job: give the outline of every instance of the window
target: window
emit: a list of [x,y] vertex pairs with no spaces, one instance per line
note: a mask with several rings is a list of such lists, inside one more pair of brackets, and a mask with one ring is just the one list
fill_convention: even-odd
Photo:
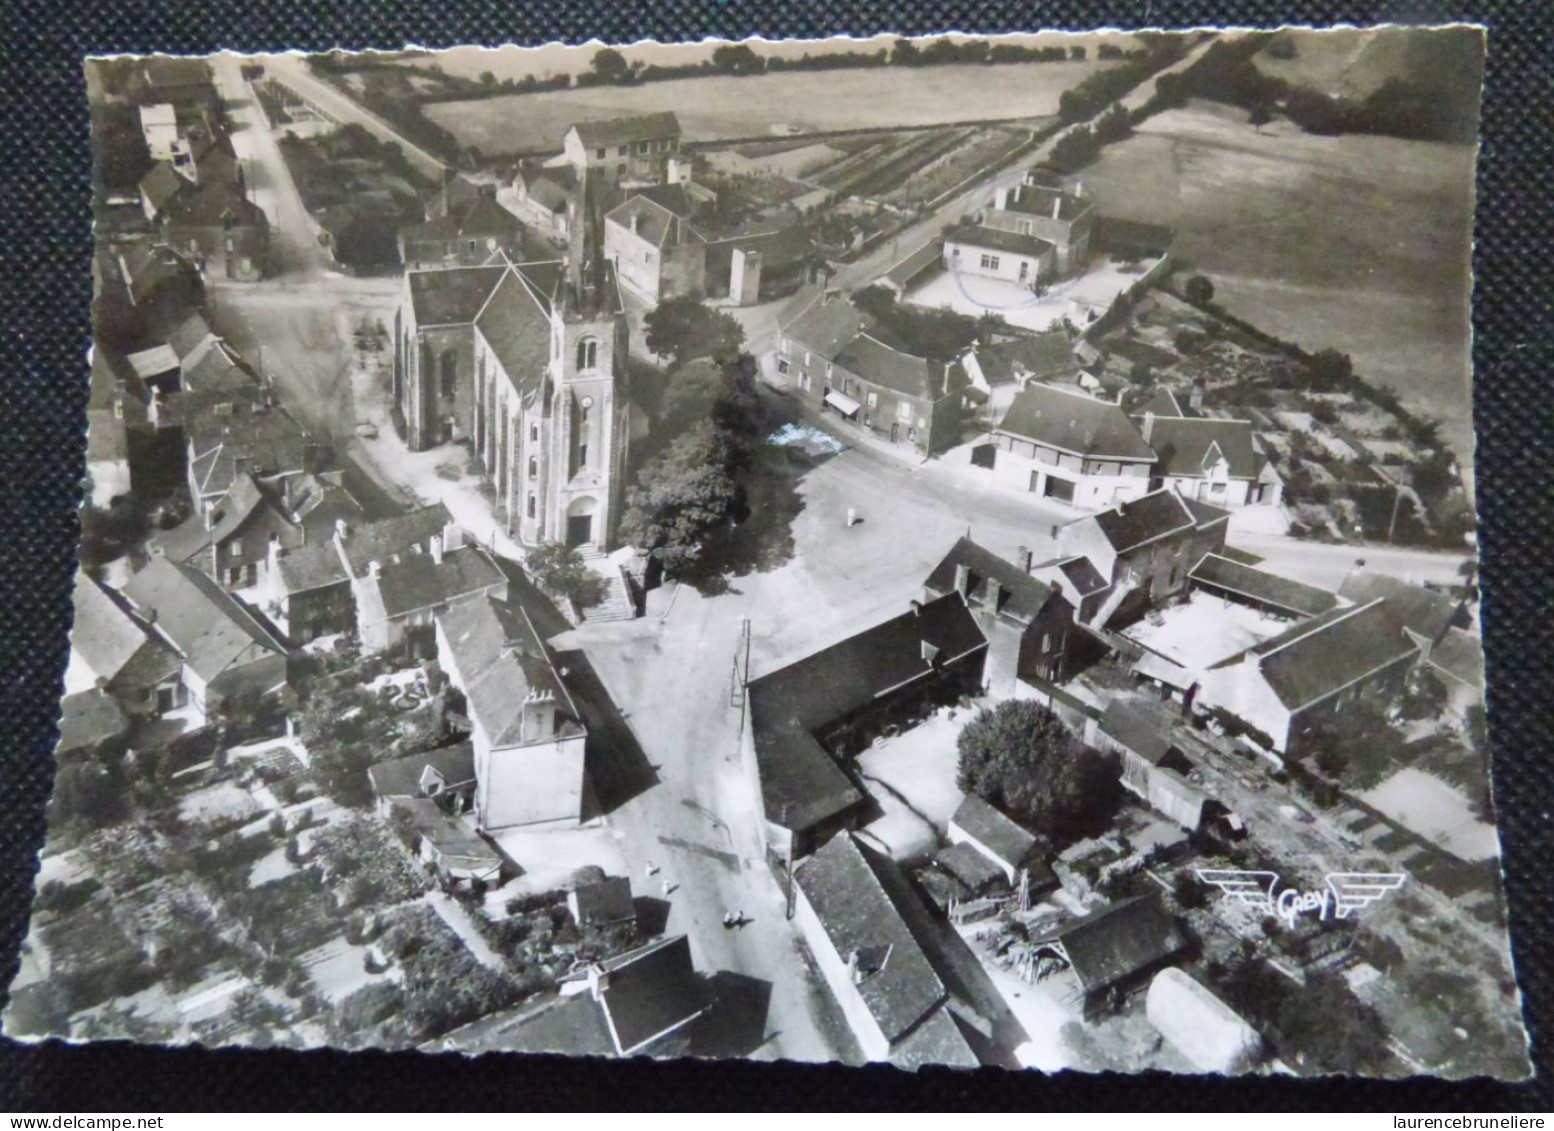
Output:
[[597,341],[592,338],[582,338],[577,344],[576,360],[578,370],[584,370],[595,368],[597,361]]
[[998,270],[1000,263],[999,256],[983,253],[980,258],[980,268],[987,270]]
[[578,465],[580,470],[585,469],[588,465],[588,458],[589,446],[586,439],[579,443],[578,454]]
[[1043,653],[1051,652],[1052,647],[1052,637],[1050,633],[1045,633],[1042,635],[1040,648]]
[[530,428],[530,442],[538,442],[539,438],[539,425],[536,423],[531,423]]
[[528,462],[528,476],[531,480],[537,478],[539,468],[538,461],[536,457],[531,456]]
[[1021,220],[1017,222],[1018,232],[1023,235],[1028,235],[1032,234],[1032,226],[1030,220]]
[[605,147],[598,147],[596,150],[596,159],[602,160],[606,158],[607,152]]
[[790,368],[788,360],[780,356],[777,361],[777,371],[782,374],[787,374]]
[[910,402],[904,400],[897,403],[897,418],[900,423],[909,423],[912,418],[912,406]]
[[532,493],[527,496],[526,514],[528,518],[532,519],[536,517],[536,496]]
[[443,351],[440,361],[440,393],[443,398],[454,398],[456,389],[457,361],[456,353],[452,349]]
[[811,363],[811,354],[809,351],[805,351],[804,356],[804,364],[807,368]]
[[874,391],[870,391],[867,395],[867,406],[872,409],[878,407],[878,394]]
[[629,145],[619,145],[617,155],[621,157],[627,156],[629,152]]

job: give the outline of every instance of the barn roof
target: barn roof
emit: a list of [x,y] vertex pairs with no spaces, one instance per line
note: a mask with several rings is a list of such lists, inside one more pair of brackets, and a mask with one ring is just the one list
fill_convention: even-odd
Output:
[[1182,950],[1188,942],[1176,921],[1152,895],[1120,900],[1065,923],[1034,943],[1061,943],[1076,976],[1087,994],[1097,993],[1161,962]]
[[1081,456],[1153,462],[1155,454],[1124,411],[1116,404],[1094,398],[1082,392],[1035,382],[1017,394],[997,427],[997,432]]

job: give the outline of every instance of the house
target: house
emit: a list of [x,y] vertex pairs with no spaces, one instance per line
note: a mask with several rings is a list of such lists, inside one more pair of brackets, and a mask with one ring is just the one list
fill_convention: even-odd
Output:
[[831,752],[864,746],[889,725],[909,720],[925,710],[982,691],[988,642],[959,592],[925,603],[913,602],[913,609],[748,683],[751,738],[769,850],[787,861],[803,856],[840,829],[849,828],[866,805],[866,795],[840,767]]
[[264,276],[268,261],[269,222],[263,210],[249,198],[243,169],[225,135],[214,135],[207,142],[191,134],[190,142],[200,154],[192,164],[192,170],[181,171],[170,161],[160,162],[144,175],[139,185],[142,207],[148,220],[154,224],[161,241],[190,260],[203,276],[253,282]]
[[174,528],[154,535],[151,550],[176,562],[192,564],[229,589],[242,589],[257,585],[270,557],[319,540],[327,540],[339,521],[359,522],[363,515],[360,505],[344,486],[341,471],[292,475],[271,484],[262,484],[246,471],[220,500]]
[[779,331],[775,360],[776,373],[792,388],[813,398],[822,412],[832,412],[842,420],[891,442],[909,444],[926,457],[957,444],[968,403],[970,380],[960,361],[945,363],[922,358],[888,343],[862,313],[844,300],[820,295]]
[[71,651],[64,678],[64,692],[67,697],[91,691],[106,691],[131,719],[152,718],[183,705],[186,695],[180,678],[181,658],[151,626],[133,614],[122,599],[79,570],[74,586],[74,620],[70,635]]
[[1282,501],[1283,483],[1277,471],[1260,448],[1252,424],[1245,420],[1161,415],[1148,411],[1134,419],[1144,440],[1158,457],[1151,478],[1151,488],[1170,487],[1183,497],[1229,508],[1256,505],[1278,506]]
[[145,59],[140,74],[140,88],[150,96],[144,100],[151,102],[169,102],[182,106],[194,106],[211,110],[218,104],[212,73],[208,62],[202,58],[178,56],[150,56]]
[[1302,619],[1320,615],[1340,604],[1338,596],[1325,590],[1276,575],[1216,553],[1204,555],[1187,576],[1191,587],[1230,602],[1247,606],[1273,616],[1291,619]]
[[615,1056],[668,1054],[667,1043],[684,1035],[687,1027],[710,1008],[709,995],[693,966],[687,936],[677,935],[655,941],[589,967],[571,983],[594,1003],[604,1022]]
[[1074,387],[1032,382],[1016,393],[992,433],[991,471],[1002,481],[1040,496],[1084,510],[1094,510],[1147,495],[1156,455],[1119,405],[1093,396]]
[[1153,895],[1121,900],[1093,910],[1031,940],[1034,956],[1054,958],[1076,978],[1084,998],[1086,1015],[1094,1016],[1111,1000],[1120,998],[1186,948],[1188,941],[1180,926]]
[[1154,975],[1146,995],[1145,1015],[1168,1043],[1186,1058],[1198,1071],[1220,1074],[1239,1074],[1252,1068],[1261,1057],[1263,1046],[1260,1035],[1238,1014],[1200,983],[1180,969],[1167,968]]
[[1428,660],[1435,645],[1453,628],[1470,628],[1472,621],[1466,605],[1455,595],[1413,584],[1398,578],[1366,569],[1362,560],[1350,572],[1340,586],[1337,596],[1360,605],[1383,598],[1386,609],[1398,625],[1416,645],[1422,658]]
[[1207,796],[1186,778],[1195,767],[1171,739],[1177,718],[1158,703],[1149,699],[1113,697],[1086,740],[1100,750],[1120,755],[1122,785],[1141,800],[1191,831],[1201,828]]
[[576,185],[576,176],[570,165],[554,167],[535,161],[519,161],[510,183],[498,189],[497,201],[535,231],[555,242],[564,243],[569,239],[569,202]]
[[158,411],[171,411],[182,424],[186,442],[188,486],[197,511],[213,517],[223,499],[246,477],[260,484],[279,486],[285,479],[321,471],[322,449],[296,421],[264,391],[241,380],[239,372],[234,370],[228,379],[235,387],[182,392],[168,402],[159,402]]
[[137,241],[100,251],[94,259],[94,323],[98,343],[132,351],[148,339],[155,340],[170,331],[203,301],[203,283],[196,267],[165,244]]
[[1090,625],[1111,591],[1110,580],[1101,575],[1089,559],[1081,555],[1054,559],[1033,565],[1030,570],[1032,576],[1052,586],[1060,592],[1075,612],[1075,620]]
[[374,560],[380,563],[413,554],[430,554],[432,539],[441,536],[444,546],[461,538],[445,505],[438,503],[370,522],[356,522],[337,516],[327,537],[310,538],[297,548],[275,545],[267,556],[261,580],[267,609],[281,631],[302,644],[323,635],[355,632],[357,624],[353,579],[366,574]]
[[86,439],[86,469],[89,488],[88,497],[93,506],[106,509],[116,498],[131,494],[133,486],[132,470],[129,457],[129,436],[125,418],[125,408],[123,398],[117,395],[105,406],[88,403],[88,429]]
[[631,116],[575,123],[564,135],[562,152],[578,176],[597,175],[610,182],[658,182],[664,180],[669,160],[680,152],[681,132],[677,117],[671,110]]
[[520,262],[525,256],[523,224],[497,202],[495,186],[476,186],[472,198],[420,223],[402,228],[397,235],[401,261],[409,269],[437,267],[480,266],[499,254]]
[[947,827],[947,837],[955,845],[967,845],[979,853],[1002,873],[1007,882],[1013,886],[1036,846],[1036,837],[983,799],[973,794],[968,794],[951,817]]
[[1055,681],[1062,680],[1075,608],[1059,588],[1034,576],[1030,570],[1030,552],[1021,547],[1017,562],[1009,562],[967,538],[959,539],[922,584],[925,602],[955,592],[962,595],[989,641],[988,680],[997,687],[1011,686],[1019,677]]
[[91,757],[117,748],[122,752],[122,741],[128,730],[128,719],[115,698],[105,690],[92,688],[64,696],[60,703],[59,739],[54,752],[56,760],[63,760],[72,756]]
[[940,267],[943,257],[941,241],[931,240],[906,256],[888,270],[886,274],[875,280],[875,285],[881,286],[893,292],[899,300],[909,293],[912,289]]
[[1172,490],[1164,488],[1055,528],[1058,547],[1063,556],[1084,556],[1111,587],[1107,598],[1090,623],[1103,627],[1122,610],[1124,618],[1184,590],[1191,569],[1208,553],[1218,553],[1224,546],[1229,514],[1217,508],[1182,498]]
[[574,922],[579,927],[602,926],[636,921],[636,913],[629,879],[625,877],[607,877],[599,881],[580,885],[567,893],[567,905]]
[[1052,331],[983,345],[973,345],[961,360],[973,386],[987,397],[990,412],[996,420],[1006,413],[1017,393],[1034,382],[1044,382],[1071,375],[1077,368],[1072,341],[1065,331]]
[[1300,757],[1329,725],[1337,723],[1345,707],[1363,703],[1386,704],[1402,689],[1407,673],[1420,656],[1420,645],[1382,597],[1364,604],[1341,606],[1307,620],[1215,664],[1203,673],[1198,708],[1225,711],[1253,731],[1252,737],[1274,752]]
[[187,149],[180,131],[176,108],[170,103],[153,103],[138,106],[138,116],[141,130],[151,159],[155,162],[169,162],[175,165],[179,156],[187,156]]
[[1057,249],[1054,244],[1036,236],[998,228],[973,225],[962,225],[946,230],[942,247],[944,268],[954,275],[991,279],[1033,289],[1052,280],[1058,273]]
[[138,615],[177,653],[181,663],[180,679],[190,705],[205,719],[236,698],[271,694],[285,687],[287,676],[287,654],[284,646],[237,601],[199,570],[155,557],[144,569],[132,576],[122,591]]
[[1484,701],[1485,665],[1481,640],[1476,634],[1461,628],[1452,627],[1431,647],[1427,660],[1429,670],[1442,681],[1448,692],[1450,706],[1454,713],[1465,716],[1474,707],[1482,708]]
[[464,713],[470,722],[476,773],[475,812],[482,831],[519,826],[574,827],[582,817],[585,787],[584,756],[587,732],[550,649],[543,643],[524,609],[488,597],[456,604],[435,617],[438,662],[464,700]]
[[407,271],[395,326],[394,397],[410,448],[419,450],[454,441],[468,441],[496,495],[497,508],[512,532],[527,545],[549,541],[602,550],[611,546],[623,503],[630,424],[624,309],[610,265],[602,261],[592,222],[576,224],[565,261]]
[[866,1058],[906,1068],[933,1065],[975,1067],[981,1064],[951,1011],[951,994],[886,889],[865,849],[847,832],[839,832],[795,869],[795,920]]
[[468,740],[444,747],[374,764],[367,769],[368,777],[378,801],[378,811],[387,817],[396,802],[404,800],[426,800],[434,802],[443,811],[455,816],[464,813],[472,801],[476,781],[473,745]]
[[466,542],[461,528],[450,524],[439,534],[430,535],[425,553],[416,550],[367,561],[364,569],[353,569],[351,584],[355,614],[355,625],[363,650],[370,653],[395,648],[404,641],[407,630],[431,627],[436,617],[454,606],[507,596],[507,576],[483,548]]
[[702,297],[706,292],[705,263],[706,238],[691,224],[698,203],[680,183],[660,187],[670,191],[669,199],[661,201],[660,196],[638,191],[604,216],[604,254],[612,263],[621,286],[651,305],[676,296]]
[[1093,203],[1079,194],[1066,192],[1059,186],[1043,182],[1041,174],[1032,171],[1018,184],[998,188],[992,205],[982,216],[981,223],[985,228],[1041,241],[1052,249],[1052,270],[1056,277],[1067,277],[1081,272],[1089,259],[1092,236],[1098,219]]

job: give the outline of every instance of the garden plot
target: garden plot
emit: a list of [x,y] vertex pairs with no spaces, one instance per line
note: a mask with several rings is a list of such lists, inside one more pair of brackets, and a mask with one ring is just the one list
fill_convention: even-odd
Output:
[[250,820],[262,813],[260,805],[247,790],[232,782],[223,782],[190,793],[180,801],[178,813],[181,819],[187,822],[201,824],[238,823]]
[[1499,854],[1496,828],[1478,819],[1465,796],[1446,782],[1426,772],[1410,767],[1398,771],[1374,788],[1359,795],[1362,800],[1413,832],[1465,861],[1486,860]]
[[337,1004],[352,993],[371,983],[380,982],[399,982],[403,976],[402,969],[396,964],[379,973],[368,973],[367,964],[374,951],[373,947],[348,943],[342,938],[338,938],[300,956],[299,963],[306,971],[319,994],[331,1002]]

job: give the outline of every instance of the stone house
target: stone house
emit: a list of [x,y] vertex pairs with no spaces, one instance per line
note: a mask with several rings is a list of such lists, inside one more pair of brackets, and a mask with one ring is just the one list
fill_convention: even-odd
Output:
[[1066,277],[1081,272],[1089,259],[1092,236],[1097,218],[1094,204],[1083,196],[1065,191],[1057,185],[1040,183],[1039,174],[1031,173],[1019,184],[1001,187],[996,191],[993,205],[984,213],[981,223],[985,228],[1041,241],[1051,248],[1051,269],[1054,277]]
[[973,276],[1029,288],[1049,282],[1057,272],[1057,253],[1054,244],[1035,236],[991,227],[964,225],[946,231],[942,247],[943,262],[946,270],[957,276]]
[[665,179],[668,162],[680,152],[681,132],[677,117],[671,110],[631,116],[575,123],[564,135],[563,150],[566,159],[579,175],[597,176],[614,183],[657,183]]

